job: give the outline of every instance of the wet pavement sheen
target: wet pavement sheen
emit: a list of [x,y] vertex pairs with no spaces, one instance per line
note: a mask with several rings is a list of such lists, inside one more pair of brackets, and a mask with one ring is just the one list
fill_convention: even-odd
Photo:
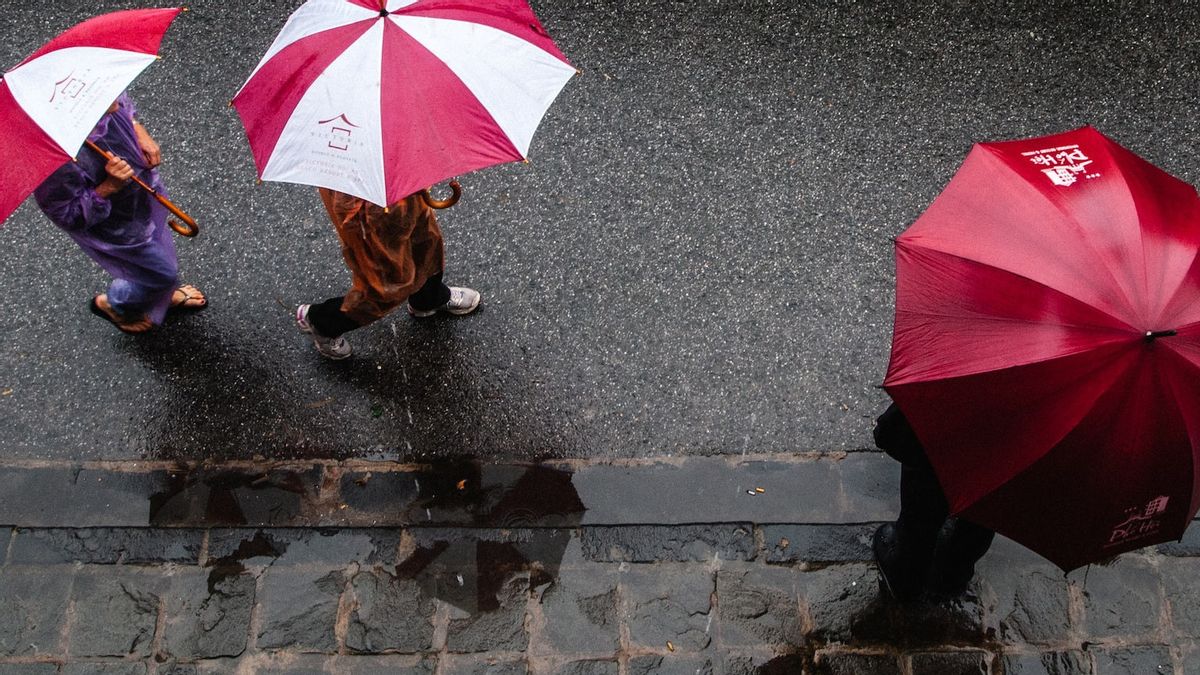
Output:
[[[6,456],[63,459],[216,459],[352,457],[413,460],[463,455],[508,460],[826,451],[868,446],[870,420],[880,409],[892,307],[891,239],[940,191],[974,141],[1044,134],[1090,123],[1185,180],[1197,180],[1194,102],[1196,5],[1183,3],[1136,5],[1106,2],[919,3],[713,2],[534,2],[536,11],[563,50],[585,73],[568,85],[533,141],[531,165],[494,168],[462,177],[467,197],[444,215],[450,281],[479,288],[485,307],[474,317],[416,322],[401,313],[350,336],[357,356],[341,364],[322,362],[290,322],[294,305],[342,293],[346,283],[335,238],[310,187],[256,184],[243,133],[227,103],[282,25],[295,1],[198,2],[170,29],[163,56],[134,86],[144,121],[164,147],[166,181],[205,229],[195,241],[179,241],[184,278],[209,292],[211,310],[174,320],[151,338],[122,336],[84,311],[85,301],[103,288],[103,275],[27,203],[0,232],[6,263],[0,271],[0,428]],[[47,13],[39,3],[7,3],[0,60],[14,64],[46,38],[88,14],[140,3],[66,0]]]

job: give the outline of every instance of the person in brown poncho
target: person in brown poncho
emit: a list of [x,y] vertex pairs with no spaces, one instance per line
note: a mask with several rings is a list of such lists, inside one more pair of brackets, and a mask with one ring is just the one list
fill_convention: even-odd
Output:
[[352,278],[352,286],[345,296],[330,298],[321,303],[300,305],[296,312],[296,322],[300,330],[311,337],[318,352],[327,358],[344,359],[353,353],[343,334],[378,320],[406,301],[413,317],[427,317],[442,311],[457,315],[469,314],[479,306],[481,295],[473,289],[447,286],[442,282],[444,262],[443,238],[433,210],[418,192],[385,209],[358,197],[322,188],[320,194],[341,242],[344,260]]

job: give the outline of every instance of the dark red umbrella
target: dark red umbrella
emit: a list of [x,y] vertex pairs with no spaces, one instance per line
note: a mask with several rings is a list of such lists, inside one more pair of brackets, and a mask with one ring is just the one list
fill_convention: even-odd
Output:
[[1130,550],[1180,537],[1197,511],[1200,420],[1200,201],[1194,188],[1159,169],[1089,127],[1062,134],[1026,140],[976,145],[943,193],[896,242],[897,282],[895,333],[885,388],[904,412],[928,452],[954,513],[1003,533],[1068,570]]

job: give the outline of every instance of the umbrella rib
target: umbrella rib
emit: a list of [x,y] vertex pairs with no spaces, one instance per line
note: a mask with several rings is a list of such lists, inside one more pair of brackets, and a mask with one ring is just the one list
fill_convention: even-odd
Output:
[[[1125,321],[1102,308],[1098,307],[1079,298],[1069,295],[1050,286],[1044,282],[1033,278],[1021,273],[1001,268],[984,261],[924,244],[910,244],[899,237],[896,241],[897,246],[906,245],[916,248],[920,248],[971,263],[978,264],[1020,278],[1037,285],[1101,313],[1133,331],[1138,330]],[[1071,324],[1061,324],[1067,326]]]

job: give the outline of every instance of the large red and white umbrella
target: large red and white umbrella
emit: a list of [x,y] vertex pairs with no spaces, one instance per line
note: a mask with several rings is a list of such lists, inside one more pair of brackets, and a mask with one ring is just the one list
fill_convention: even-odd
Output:
[[65,163],[73,159],[105,111],[145,68],[155,61],[165,31],[182,8],[118,11],[86,20],[53,39],[4,75],[0,83],[0,143],[5,159],[0,164],[0,222],[7,218],[40,183]]
[[553,100],[576,71],[554,44],[524,0],[309,0],[295,12],[232,103],[242,118],[261,179],[327,187],[386,206],[446,178],[491,165],[526,159],[534,132]]

